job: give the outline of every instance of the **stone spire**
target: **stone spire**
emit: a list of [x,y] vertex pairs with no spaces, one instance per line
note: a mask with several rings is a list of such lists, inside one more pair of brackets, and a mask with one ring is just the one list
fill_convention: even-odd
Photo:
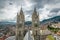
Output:
[[16,25],[17,23],[16,28],[16,40],[23,40],[23,28],[24,30],[23,26],[24,28],[24,23],[25,21],[23,12],[22,7],[19,13],[17,13],[17,21]]
[[20,15],[25,15],[23,13],[22,6],[20,10]]
[[33,13],[33,15],[37,15],[36,7],[35,6]]
[[17,12],[17,22],[19,22],[19,16]]
[[35,27],[34,23],[35,24],[39,25],[39,16],[36,10],[36,9],[35,7],[32,15],[32,25]]
[[36,8],[35,7],[32,15],[32,26],[33,28],[32,29],[34,40],[39,40],[38,34],[40,37],[40,33],[38,32],[40,32],[39,27],[39,22],[40,24],[39,20],[39,16],[37,10],[36,12]]
[[20,20],[23,21],[25,20],[24,15],[24,11],[23,13],[22,6],[19,13],[20,17]]

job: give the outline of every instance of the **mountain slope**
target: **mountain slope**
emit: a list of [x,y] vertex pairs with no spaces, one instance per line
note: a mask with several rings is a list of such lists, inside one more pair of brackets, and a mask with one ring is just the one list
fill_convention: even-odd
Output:
[[[56,17],[51,18],[41,21],[40,23],[44,24],[45,23],[51,22],[55,23],[56,22],[60,22],[60,16],[56,16]],[[12,22],[2,21],[1,23],[0,21],[0,25],[6,25],[10,24],[11,25],[15,25],[16,23],[17,22]],[[25,25],[31,25],[33,23],[31,21],[27,21],[26,23],[25,21]]]
[[55,17],[47,19],[42,21],[41,23],[46,23],[50,22],[55,23],[60,22],[60,16],[55,16]]

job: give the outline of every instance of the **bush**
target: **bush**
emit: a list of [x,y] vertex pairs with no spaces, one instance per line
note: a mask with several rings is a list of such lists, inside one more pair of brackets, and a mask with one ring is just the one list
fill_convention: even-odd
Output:
[[48,25],[47,29],[48,27],[48,31],[49,30],[55,33],[59,30],[60,30],[60,28],[55,28]]

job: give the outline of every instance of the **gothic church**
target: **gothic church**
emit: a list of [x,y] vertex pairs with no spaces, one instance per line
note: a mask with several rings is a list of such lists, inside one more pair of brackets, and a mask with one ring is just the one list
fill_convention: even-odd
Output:
[[[23,13],[22,7],[19,13],[17,13],[17,17],[16,30],[16,40],[23,40],[24,37],[26,33],[26,30],[27,32],[29,28],[25,29],[26,28],[24,24],[25,20],[24,11]],[[35,7],[32,15],[32,24],[31,28],[32,32],[32,36],[34,37],[34,40],[40,40],[40,34],[39,21],[39,15],[36,10],[36,9]]]

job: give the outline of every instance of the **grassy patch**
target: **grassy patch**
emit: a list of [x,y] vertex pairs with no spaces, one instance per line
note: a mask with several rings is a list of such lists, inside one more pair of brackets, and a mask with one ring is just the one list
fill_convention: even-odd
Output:
[[53,36],[52,35],[48,35],[47,38],[50,40],[55,40]]

